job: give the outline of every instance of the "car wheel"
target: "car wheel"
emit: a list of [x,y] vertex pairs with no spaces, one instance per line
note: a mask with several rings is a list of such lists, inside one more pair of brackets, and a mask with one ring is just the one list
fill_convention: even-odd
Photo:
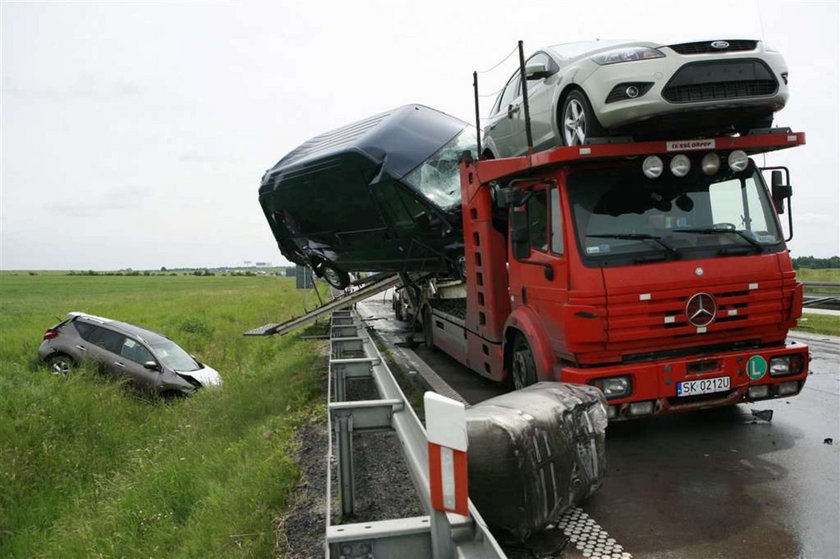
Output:
[[423,313],[423,322],[422,326],[423,330],[424,345],[429,349],[434,349],[434,338],[432,326],[432,314],[429,307],[425,307]]
[[349,285],[350,281],[349,275],[335,266],[335,265],[329,262],[324,262],[321,267],[321,272],[322,276],[328,284],[337,289],[344,289]]
[[527,341],[523,335],[518,334],[514,340],[511,365],[511,377],[513,386],[516,391],[537,382],[536,367],[532,351]]
[[569,92],[564,100],[560,114],[559,125],[563,145],[570,146],[583,145],[592,137],[601,136],[606,133],[600,125],[585,94],[580,90],[575,89]]
[[46,362],[50,370],[51,374],[58,376],[69,376],[75,367],[73,360],[66,355],[62,354],[54,354],[48,358]]

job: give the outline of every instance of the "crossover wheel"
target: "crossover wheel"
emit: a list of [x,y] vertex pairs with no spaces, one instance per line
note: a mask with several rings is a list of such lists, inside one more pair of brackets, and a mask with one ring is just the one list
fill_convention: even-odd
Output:
[[47,360],[47,364],[52,374],[59,376],[69,376],[72,372],[75,366],[72,360],[68,356],[61,354],[56,354],[51,356]]
[[536,367],[532,351],[527,341],[523,335],[517,334],[513,344],[511,375],[514,389],[518,390],[537,382]]

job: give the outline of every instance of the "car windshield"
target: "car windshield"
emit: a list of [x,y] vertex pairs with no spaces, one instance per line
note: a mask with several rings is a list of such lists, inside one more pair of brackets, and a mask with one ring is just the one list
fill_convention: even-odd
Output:
[[195,360],[185,351],[173,342],[167,339],[159,339],[148,342],[155,355],[164,366],[173,370],[181,372],[188,372],[197,370],[201,368],[200,364]]
[[632,263],[660,259],[702,257],[757,253],[776,247],[782,242],[776,217],[759,172],[752,164],[742,173],[721,172],[711,177],[698,172],[680,179],[665,172],[657,179],[647,179],[637,167],[577,171],[569,177],[568,189],[579,246],[585,261],[599,265]]
[[461,198],[460,179],[460,161],[463,151],[469,151],[476,159],[476,138],[475,129],[471,126],[467,126],[464,130],[411,172],[407,174],[404,180],[426,198],[442,210],[450,210],[460,205]]

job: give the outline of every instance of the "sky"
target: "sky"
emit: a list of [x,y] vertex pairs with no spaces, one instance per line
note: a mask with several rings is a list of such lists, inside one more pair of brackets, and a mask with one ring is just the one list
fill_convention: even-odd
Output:
[[[312,136],[407,103],[421,103],[473,122],[472,71],[493,67],[522,39],[528,52],[549,44],[589,39],[640,39],[668,43],[707,39],[762,38],[785,55],[790,71],[791,100],[775,122],[807,133],[807,146],[767,155],[766,164],[788,165],[793,173],[795,236],[789,246],[794,256],[840,254],[840,117],[838,97],[840,4],[837,0],[813,2],[764,1],[526,2],[379,1],[303,2],[12,2],[0,1],[2,48],[0,243],[0,269],[98,269],[235,266],[251,260],[284,264],[256,197],[262,174],[285,154]],[[513,56],[480,79],[483,94],[501,88],[517,63]],[[491,98],[480,109],[486,116]]]

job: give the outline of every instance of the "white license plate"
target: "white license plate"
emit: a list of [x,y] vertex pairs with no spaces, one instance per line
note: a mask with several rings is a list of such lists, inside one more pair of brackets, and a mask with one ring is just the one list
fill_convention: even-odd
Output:
[[681,397],[698,395],[726,391],[730,390],[730,377],[729,376],[718,377],[679,382],[677,384],[677,396]]

